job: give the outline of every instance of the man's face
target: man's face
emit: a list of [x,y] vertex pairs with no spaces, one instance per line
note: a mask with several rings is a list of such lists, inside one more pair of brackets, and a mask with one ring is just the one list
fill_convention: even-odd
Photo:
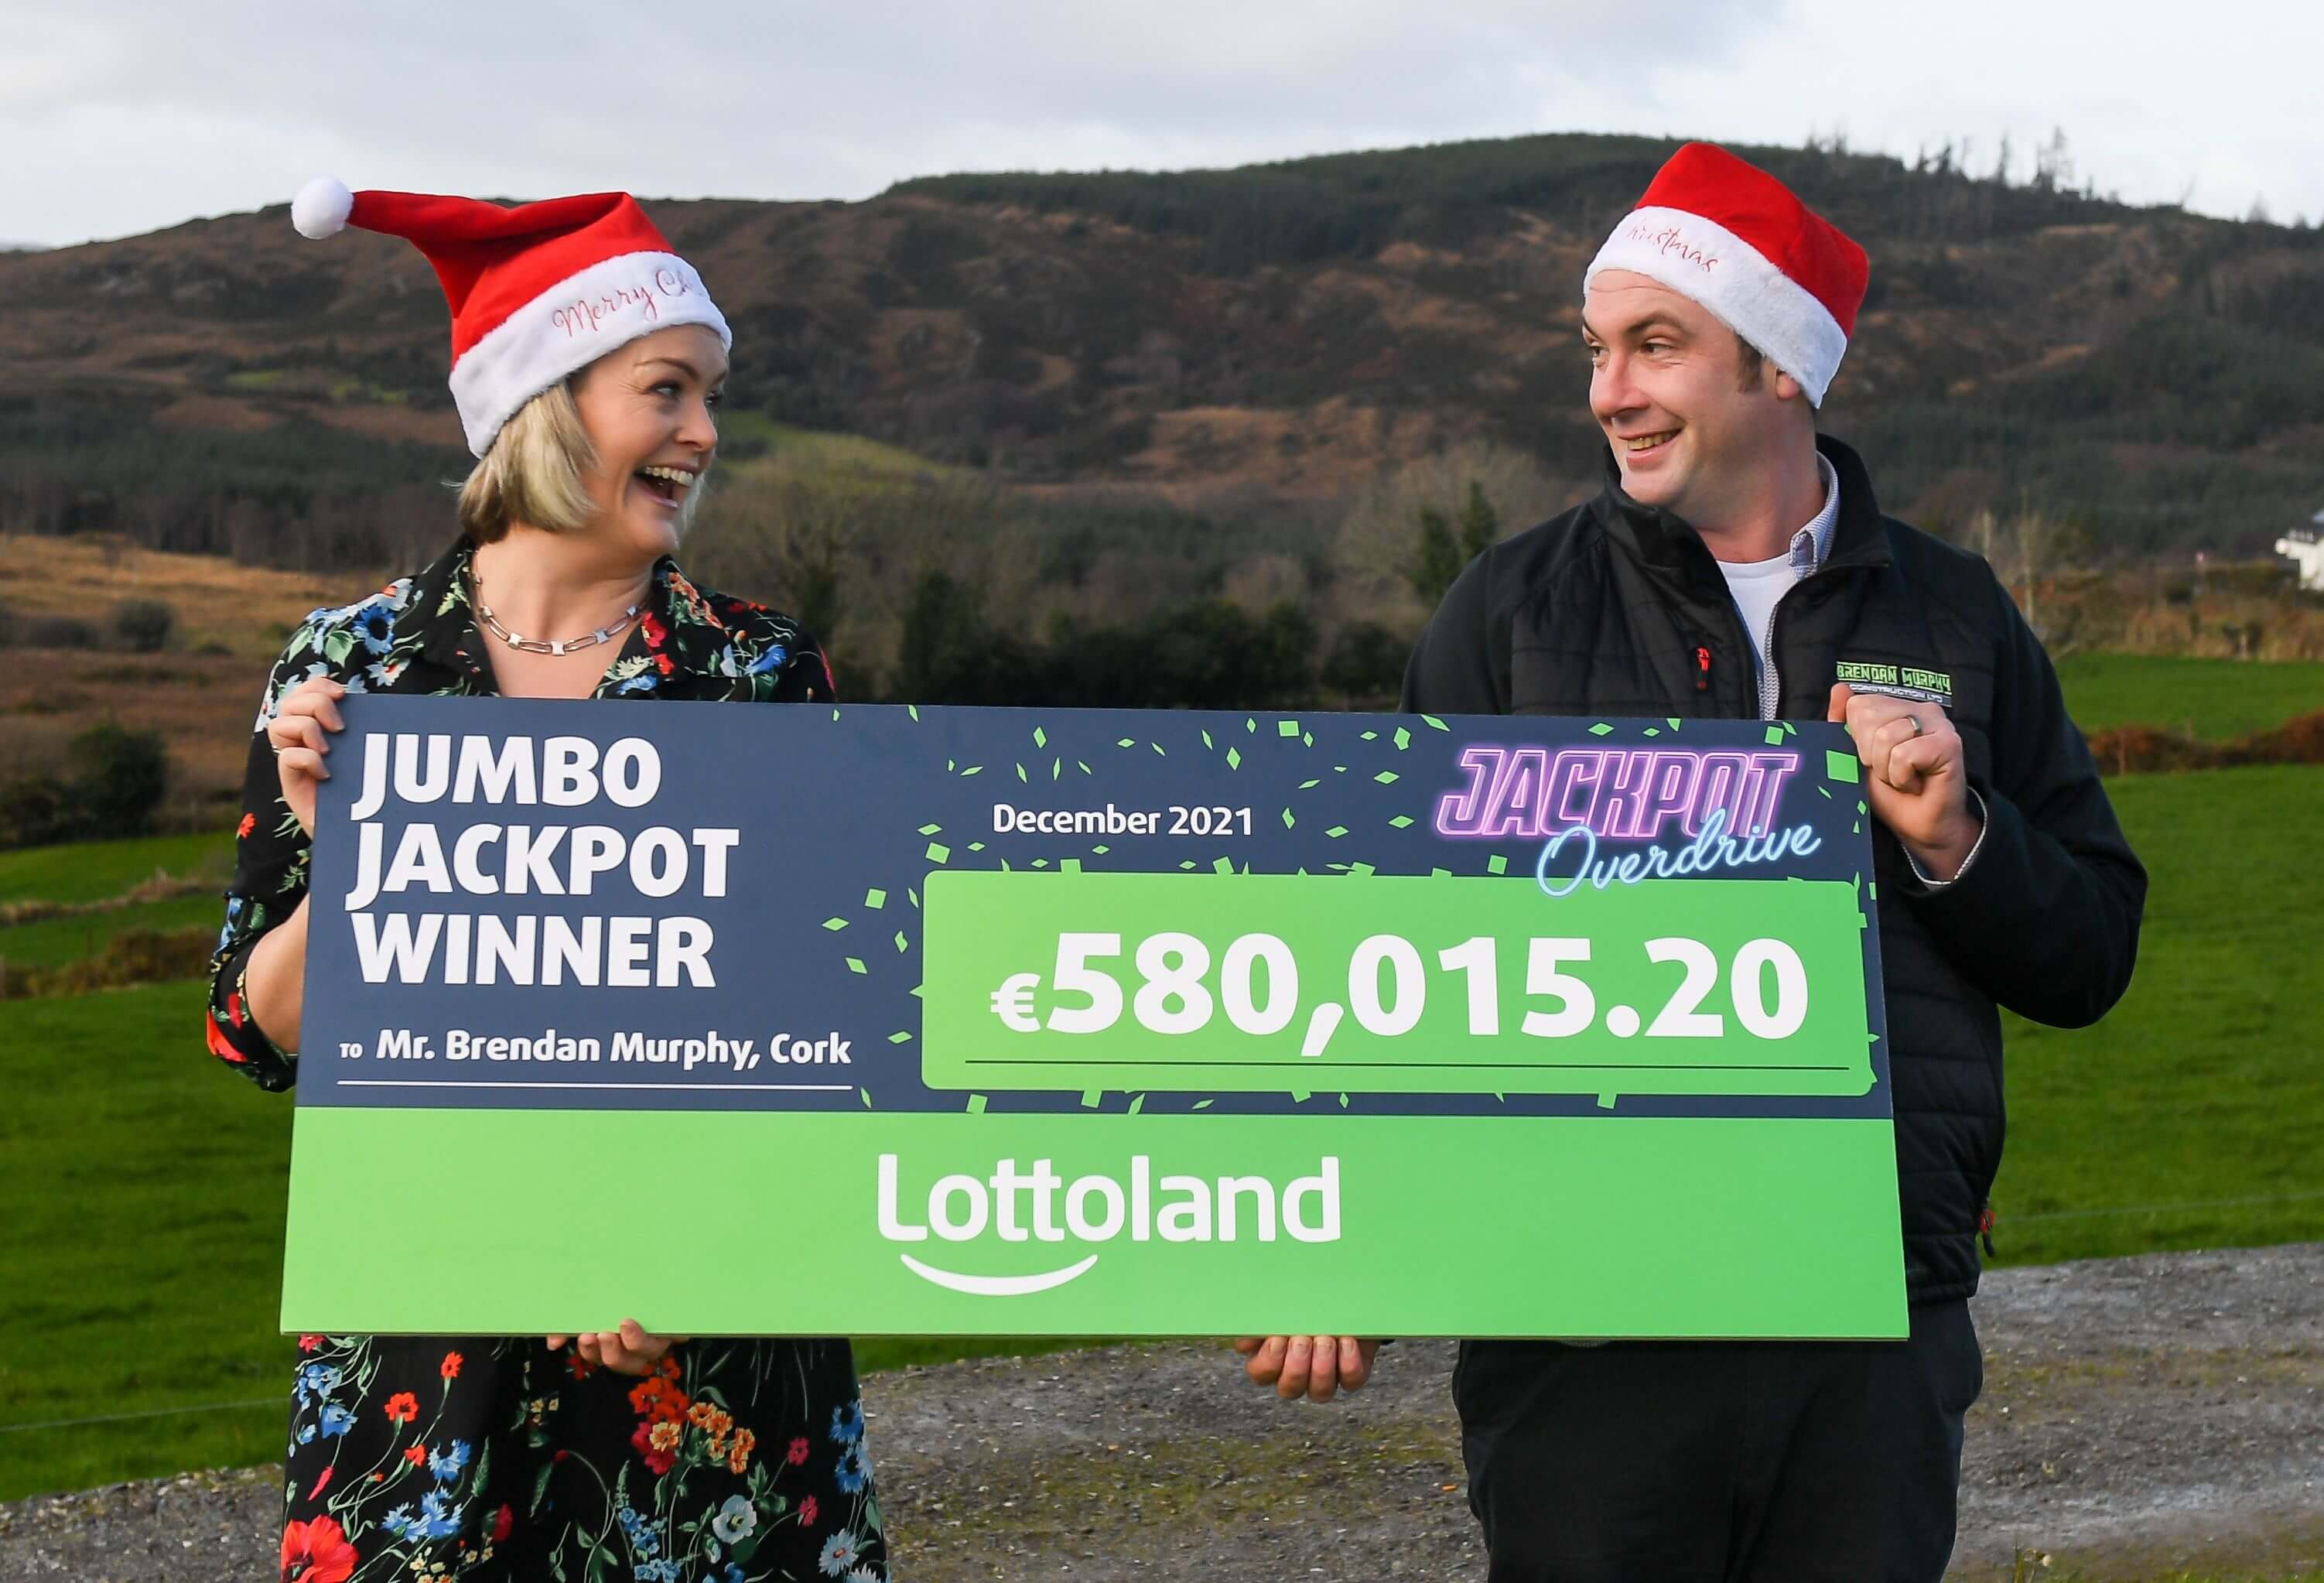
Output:
[[1740,496],[1756,487],[1776,448],[1781,406],[1775,386],[1784,381],[1769,365],[1746,384],[1741,343],[1732,330],[1703,306],[1637,273],[1609,269],[1593,278],[1583,304],[1583,336],[1591,358],[1591,405],[1618,459],[1625,489],[1636,500],[1672,511],[1698,525],[1717,527],[1733,512]]

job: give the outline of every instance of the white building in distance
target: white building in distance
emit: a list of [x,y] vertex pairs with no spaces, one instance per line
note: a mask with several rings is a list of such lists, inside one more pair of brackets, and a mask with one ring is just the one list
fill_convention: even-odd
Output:
[[[2324,545],[2317,532],[2306,530],[2295,530],[2274,543],[2276,554],[2292,559],[2297,564],[2299,586],[2303,591],[2324,591]],[[2320,528],[2324,528],[2324,511],[2319,511],[2311,520]]]

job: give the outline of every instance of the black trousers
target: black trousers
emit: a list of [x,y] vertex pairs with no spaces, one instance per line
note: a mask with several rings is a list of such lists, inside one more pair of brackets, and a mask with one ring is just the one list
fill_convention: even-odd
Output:
[[1914,1306],[1906,1343],[1618,1343],[1589,1347],[1531,1342],[1463,1342],[1453,1378],[1473,1508],[1484,1530],[1492,1583],[1941,1583],[1953,1546],[1964,1414],[1983,1387],[1982,1356],[1965,1301]]

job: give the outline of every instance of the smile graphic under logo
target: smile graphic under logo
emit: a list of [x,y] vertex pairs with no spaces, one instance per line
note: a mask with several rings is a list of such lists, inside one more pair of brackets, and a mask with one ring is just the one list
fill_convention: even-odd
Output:
[[907,1254],[899,1254],[904,1265],[925,1280],[954,1291],[979,1296],[1009,1296],[1026,1295],[1058,1288],[1088,1272],[1098,1261],[1099,1254],[1092,1254],[1074,1264],[1051,1272],[1019,1276],[981,1276],[951,1272],[931,1266]]

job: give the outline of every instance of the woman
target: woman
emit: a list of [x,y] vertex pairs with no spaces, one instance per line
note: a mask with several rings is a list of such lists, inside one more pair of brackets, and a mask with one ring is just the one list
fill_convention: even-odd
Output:
[[[730,335],[700,282],[625,194],[503,208],[461,199],[364,192],[322,181],[301,192],[292,215],[302,233],[324,236],[349,223],[411,238],[430,255],[454,310],[453,392],[477,463],[458,495],[459,539],[443,557],[363,601],[311,615],[273,667],[253,742],[226,929],[213,964],[208,1047],[269,1090],[291,1087],[299,1048],[314,801],[349,692],[608,699],[829,700],[831,676],[816,643],[783,616],[694,586],[671,561],[713,457]],[[670,1339],[623,1320],[616,1330],[550,1338],[303,1336],[294,1386],[281,1577],[298,1583],[410,1583],[411,1578],[881,1579],[887,1575],[852,1356],[844,1341]],[[457,1239],[430,1238],[441,1263],[428,1278],[456,1277]]]

